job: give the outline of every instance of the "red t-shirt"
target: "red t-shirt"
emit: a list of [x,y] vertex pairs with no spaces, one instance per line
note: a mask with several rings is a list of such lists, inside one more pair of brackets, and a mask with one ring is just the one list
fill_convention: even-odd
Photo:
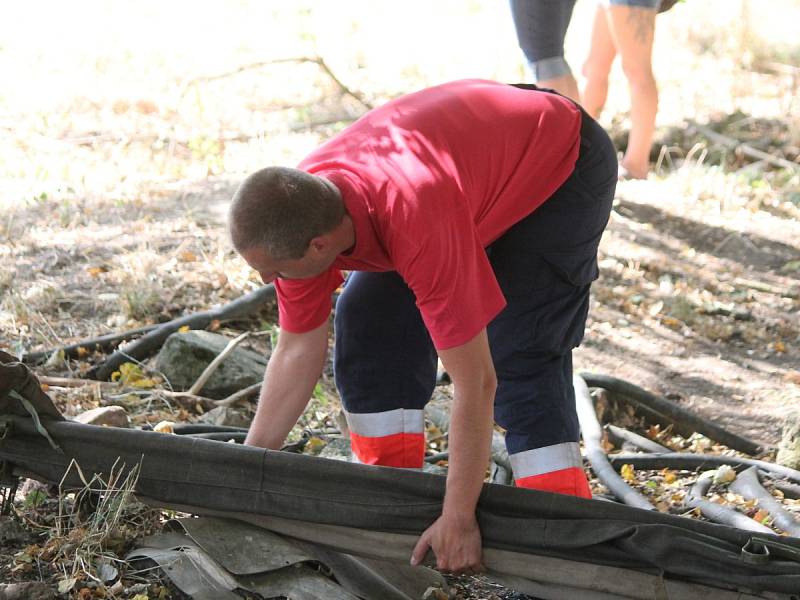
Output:
[[572,173],[579,149],[580,112],[572,102],[552,93],[523,90],[491,81],[463,79],[400,97],[370,112],[309,155],[297,168],[331,180],[339,189],[355,229],[356,244],[351,251],[338,257],[328,271],[312,279],[276,280],[281,328],[298,334],[319,327],[331,311],[331,294],[343,281],[341,270],[374,271],[398,271],[415,295],[416,303],[437,349],[453,348],[469,341],[502,310],[506,304],[484,249],[512,226],[540,206]]

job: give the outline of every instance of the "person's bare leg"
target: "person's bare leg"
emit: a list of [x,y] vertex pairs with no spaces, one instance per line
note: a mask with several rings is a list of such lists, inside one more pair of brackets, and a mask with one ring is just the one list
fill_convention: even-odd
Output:
[[552,89],[563,95],[568,97],[576,102],[580,102],[579,89],[576,81],[574,77],[570,72],[566,74],[555,78],[537,81],[536,85],[541,88],[545,88]]
[[651,63],[656,10],[646,8],[612,5],[607,7],[608,25],[615,47],[621,58],[623,70],[629,84],[631,100],[631,126],[627,150],[621,164],[631,178],[646,178],[649,168],[649,158],[655,126],[658,103],[658,91]]
[[582,105],[593,118],[598,118],[606,102],[608,91],[608,78],[616,53],[616,49],[609,28],[605,7],[598,4],[595,14],[592,28],[590,49],[586,60],[583,66],[582,72],[586,80],[581,96]]

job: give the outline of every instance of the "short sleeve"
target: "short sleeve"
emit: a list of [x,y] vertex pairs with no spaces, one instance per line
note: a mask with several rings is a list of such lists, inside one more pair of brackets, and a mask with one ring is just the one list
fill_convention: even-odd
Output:
[[462,345],[472,339],[505,307],[506,303],[469,213],[463,209],[448,212],[448,219],[429,220],[424,236],[406,244],[399,244],[394,257],[398,266],[398,271],[415,294],[420,312],[436,348],[442,350]]
[[279,316],[279,324],[281,329],[293,333],[304,333],[312,330],[323,324],[329,316],[332,308],[332,294],[344,281],[340,270],[336,268],[331,268],[314,278],[304,279],[275,279],[275,286],[277,293]]

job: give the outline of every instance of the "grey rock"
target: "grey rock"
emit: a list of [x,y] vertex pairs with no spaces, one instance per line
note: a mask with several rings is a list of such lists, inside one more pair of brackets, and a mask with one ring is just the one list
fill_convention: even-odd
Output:
[[[168,380],[175,390],[185,391],[191,387],[211,361],[219,355],[229,342],[229,338],[215,333],[199,330],[194,330],[182,333],[173,333],[167,340],[158,355],[156,361],[156,367]],[[221,399],[255,383],[262,381],[268,358],[238,346],[214,372],[199,394],[208,398]]]
[[85,424],[101,426],[106,426],[122,428],[130,428],[130,423],[129,418],[124,408],[117,406],[106,406],[89,410],[76,416],[73,420]]

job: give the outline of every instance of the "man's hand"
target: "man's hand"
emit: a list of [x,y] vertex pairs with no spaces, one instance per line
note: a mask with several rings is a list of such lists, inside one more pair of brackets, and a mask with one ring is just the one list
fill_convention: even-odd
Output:
[[428,549],[432,549],[437,559],[436,568],[443,572],[457,574],[471,574],[485,570],[482,561],[481,536],[478,524],[474,514],[462,517],[453,517],[443,514],[420,537],[412,553],[411,561],[412,565],[422,564]]
[[245,442],[248,445],[273,449],[279,449],[308,402],[322,371],[327,351],[328,327],[327,321],[308,333],[296,334],[284,331],[280,332],[277,346],[270,357],[261,389],[259,404]]
[[497,384],[485,329],[462,346],[440,351],[440,357],[454,384],[454,398],[450,420],[449,443],[450,458],[442,515],[423,533],[412,554],[412,564],[420,564],[429,547],[435,552],[438,569],[455,573],[470,573],[482,571],[481,536],[475,516],[475,512],[489,458],[493,419],[493,402]]

